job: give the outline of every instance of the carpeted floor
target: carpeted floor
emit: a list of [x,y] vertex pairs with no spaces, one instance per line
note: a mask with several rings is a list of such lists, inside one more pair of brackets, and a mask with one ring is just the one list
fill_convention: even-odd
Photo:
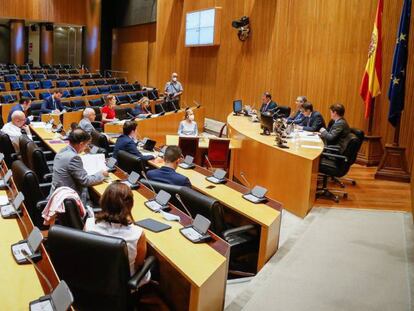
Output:
[[247,283],[225,308],[226,311],[245,310],[286,310],[290,311],[313,310],[321,311],[346,310],[388,310],[393,311],[412,310],[414,305],[411,300],[413,296],[412,284],[413,278],[413,228],[411,214],[399,212],[366,211],[347,209],[334,209],[314,208],[311,212],[289,235],[277,253],[254,279]]

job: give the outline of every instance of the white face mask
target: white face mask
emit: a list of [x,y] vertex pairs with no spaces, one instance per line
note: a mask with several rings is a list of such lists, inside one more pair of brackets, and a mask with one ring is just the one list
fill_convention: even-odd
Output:
[[173,77],[172,80],[174,82],[178,81],[177,80],[177,77]]
[[194,121],[194,115],[189,115],[189,117],[188,117],[190,121]]

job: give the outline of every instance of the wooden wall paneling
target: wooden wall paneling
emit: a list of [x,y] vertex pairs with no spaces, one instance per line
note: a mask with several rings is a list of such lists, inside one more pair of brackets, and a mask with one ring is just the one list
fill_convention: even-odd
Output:
[[40,55],[39,60],[40,58],[40,64],[53,64],[53,51],[54,31],[49,31],[46,29],[46,25],[47,24],[44,23],[40,24]]
[[25,35],[24,26],[24,20],[11,20],[10,23],[10,62],[17,64],[24,64],[25,58],[25,49],[24,44],[25,40],[24,39]]
[[[352,0],[347,1],[253,0],[227,1],[220,0],[182,1],[160,0],[157,11],[156,78],[157,87],[163,88],[172,71],[177,71],[184,88],[183,100],[188,103],[197,100],[206,107],[206,117],[224,121],[236,98],[250,104],[259,104],[261,95],[265,90],[272,92],[274,98],[279,104],[294,106],[294,99],[299,95],[306,95],[325,118],[329,118],[329,105],[335,102],[343,102],[346,107],[346,118],[352,126],[367,130],[367,121],[363,119],[364,105],[358,93],[361,80],[367,59],[367,53],[375,17],[377,2]],[[395,43],[395,38],[402,6],[402,0],[385,0],[383,18],[383,91],[376,103],[374,134],[382,135],[384,142],[392,142],[393,130],[387,123],[388,106],[387,91]],[[218,48],[185,48],[184,43],[185,12],[214,6],[222,6],[221,43]],[[414,155],[414,128],[408,124],[414,115],[412,102],[414,73],[407,71],[406,106],[402,122],[401,145],[406,146],[409,164]],[[231,21],[244,15],[250,16],[252,35],[246,42],[239,42],[235,29],[231,27]],[[414,51],[412,44],[414,36],[410,36],[410,51]],[[413,67],[411,57],[408,67]]]
[[80,25],[84,25],[86,22],[86,17],[85,4],[94,0],[21,0],[17,1],[13,0],[2,0],[0,3],[0,14],[2,18],[7,18],[53,22],[60,23],[66,23]]
[[88,0],[86,3],[86,23],[83,46],[84,53],[83,56],[83,62],[88,68],[92,72],[98,70],[100,66],[100,36],[101,14],[101,0]]

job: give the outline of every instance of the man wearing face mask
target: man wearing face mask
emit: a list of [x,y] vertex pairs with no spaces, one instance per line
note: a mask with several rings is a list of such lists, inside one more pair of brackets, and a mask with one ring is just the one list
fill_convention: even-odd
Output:
[[183,89],[182,85],[178,80],[178,74],[176,73],[172,73],[171,80],[166,83],[164,94],[170,99],[179,99],[182,93],[183,93]]

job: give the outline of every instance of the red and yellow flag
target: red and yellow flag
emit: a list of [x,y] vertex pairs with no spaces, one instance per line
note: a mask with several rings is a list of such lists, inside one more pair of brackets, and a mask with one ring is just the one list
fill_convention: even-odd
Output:
[[373,100],[375,97],[381,93],[382,73],[382,68],[381,70],[382,62],[382,22],[383,0],[378,0],[377,12],[368,53],[368,59],[360,88],[360,94],[365,104],[365,118],[369,118],[371,116]]

